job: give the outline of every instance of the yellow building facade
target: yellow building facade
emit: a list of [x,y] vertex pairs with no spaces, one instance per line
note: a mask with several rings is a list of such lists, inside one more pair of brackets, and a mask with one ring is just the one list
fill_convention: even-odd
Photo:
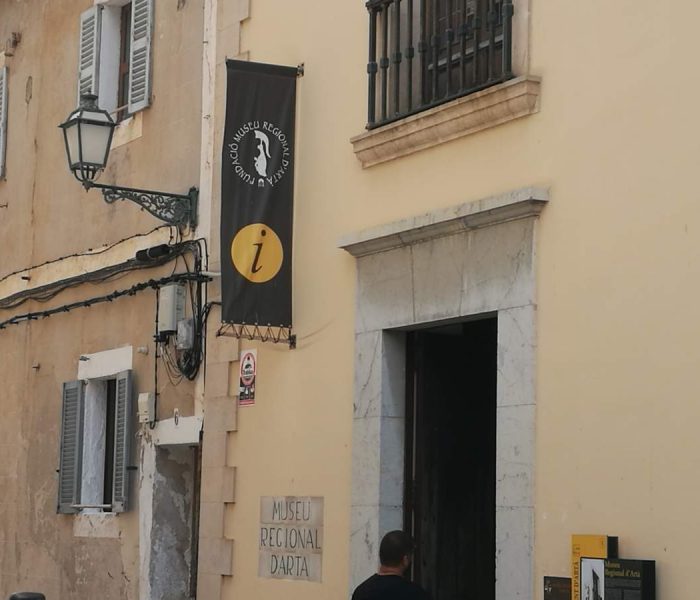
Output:
[[[97,189],[83,192],[66,167],[59,125],[76,106],[82,14],[96,6],[119,15],[124,3],[85,2],[15,2],[0,6],[0,39],[5,45],[4,179],[0,183],[0,234],[4,251],[0,279],[1,422],[0,594],[32,589],[52,598],[254,598],[344,598],[377,568],[379,540],[386,531],[406,527],[420,542],[414,574],[438,598],[470,590],[479,598],[542,600],[544,576],[570,577],[572,534],[618,535],[620,557],[656,560],[658,595],[691,599],[697,498],[693,391],[696,381],[693,304],[697,291],[693,161],[697,153],[689,26],[698,9],[688,1],[672,8],[651,2],[369,2],[318,3],[269,0],[186,0],[153,2],[150,103],[119,123],[102,183],[183,193],[195,185],[199,192],[197,228],[158,227],[159,222],[128,202],[105,205]],[[296,346],[229,337],[220,313],[222,263],[231,259],[219,238],[222,189],[227,58],[304,68],[297,82],[292,300]],[[56,514],[60,461],[63,383],[84,382],[86,410],[97,386],[131,370],[133,405],[130,508],[124,512],[72,503],[72,514]],[[169,340],[153,343],[161,286],[44,318],[42,311],[101,296],[194,269],[199,251],[207,318],[202,366],[192,381],[167,380]],[[158,244],[181,248],[182,258],[142,265],[103,280],[101,273]],[[238,406],[240,351],[257,351],[256,399],[253,405]],[[138,396],[159,394],[153,428],[138,422]],[[82,490],[90,490],[90,459],[105,444],[93,430],[94,445],[83,442]],[[475,34],[482,78],[491,59],[499,65],[490,79],[471,80]],[[311,537],[306,549],[289,541],[289,530]],[[69,277],[90,276],[49,298]],[[512,73],[504,72],[504,49],[510,43]],[[443,44],[442,54],[430,55],[431,39]]]

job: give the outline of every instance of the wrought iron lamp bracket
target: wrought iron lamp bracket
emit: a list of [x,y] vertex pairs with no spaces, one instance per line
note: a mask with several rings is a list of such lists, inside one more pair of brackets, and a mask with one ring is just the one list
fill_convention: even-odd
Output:
[[112,186],[86,181],[82,183],[86,189],[95,188],[102,190],[104,200],[110,204],[120,200],[128,200],[132,201],[157,218],[167,223],[180,227],[188,226],[193,229],[197,224],[197,213],[198,191],[196,187],[190,188],[189,193],[184,195],[149,190]]

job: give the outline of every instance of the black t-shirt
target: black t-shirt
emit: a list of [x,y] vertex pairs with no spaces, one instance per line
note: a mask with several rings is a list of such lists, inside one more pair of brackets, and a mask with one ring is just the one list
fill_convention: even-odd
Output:
[[355,590],[352,596],[352,600],[430,600],[429,595],[422,588],[398,575],[383,575],[375,574],[358,586]]

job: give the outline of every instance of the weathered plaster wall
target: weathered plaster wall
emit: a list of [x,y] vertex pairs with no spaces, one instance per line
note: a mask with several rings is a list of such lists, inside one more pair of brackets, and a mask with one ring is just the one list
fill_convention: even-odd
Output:
[[[133,353],[136,391],[153,391],[155,293],[151,290],[132,297],[0,330],[0,377],[4,383],[0,399],[0,449],[4,457],[0,473],[0,598],[22,589],[40,590],[49,598],[63,600],[96,597],[118,600],[139,598],[140,549],[139,534],[138,475],[132,474],[132,511],[119,515],[80,517],[55,515],[62,382],[77,378],[78,356],[125,345],[150,348],[149,354]],[[79,14],[91,5],[93,0],[0,2],[0,46],[15,31],[23,36],[12,57],[5,58],[9,71],[9,114],[6,179],[0,186],[0,235],[3,251],[0,261],[0,275],[74,253],[97,249],[157,226],[161,223],[129,202],[106,205],[97,191],[85,192],[68,170],[59,125],[76,105]],[[157,2],[153,44],[153,103],[140,117],[141,136],[115,149],[101,182],[183,192],[199,181],[202,0],[182,2]],[[135,248],[171,240],[166,228],[136,242],[128,242],[107,253],[71,260],[25,274],[33,278],[28,282],[15,277],[0,284],[2,294],[92,270],[134,255]],[[126,288],[138,282],[171,274],[173,266],[133,273],[103,284],[79,286],[46,303],[31,302],[10,310],[0,310],[0,321],[20,313],[68,303]],[[161,371],[159,415],[170,416],[176,406],[182,416],[193,415],[193,385],[186,382],[175,389]],[[138,459],[138,439],[135,435],[134,456]]]
[[[159,225],[131,203],[104,204],[98,191],[84,192],[67,169],[64,146],[57,126],[77,104],[76,79],[79,14],[93,3],[89,0],[79,2],[4,3],[0,39],[5,40],[13,30],[22,32],[22,41],[9,61],[9,127],[7,177],[1,193],[9,199],[9,208],[3,209],[2,236],[15,250],[6,258],[8,271],[39,263],[70,252],[83,251]],[[109,167],[101,179],[105,183],[116,181],[123,185],[184,192],[198,181],[199,120],[201,79],[201,39],[202,1],[189,1],[180,11],[173,3],[158,3],[153,46],[153,105],[144,113],[141,138],[114,150]],[[25,88],[30,77],[32,81],[32,98],[27,102]]]
[[[78,377],[79,355],[103,350],[108,346],[152,346],[151,339],[155,314],[155,292],[148,291],[136,296],[117,300],[111,304],[93,307],[0,331],[0,345],[3,355],[0,371],[10,384],[0,398],[3,413],[2,438],[3,463],[0,474],[3,497],[0,503],[0,594],[6,595],[19,589],[36,589],[54,598],[82,598],[97,594],[113,599],[138,598],[141,549],[139,545],[139,482],[140,470],[139,434],[134,435],[133,462],[139,469],[132,474],[132,511],[119,515],[106,515],[100,519],[55,514],[61,403],[61,382]],[[153,352],[144,355],[134,351],[135,393],[153,390]],[[184,407],[191,402],[191,393],[174,389],[163,375],[159,381],[161,393],[160,415],[172,414],[172,405]],[[79,289],[60,295],[63,302],[78,300],[85,291]],[[90,292],[97,295],[113,290],[114,283],[90,287]],[[143,273],[118,280],[125,287],[143,279]],[[163,505],[159,500],[152,510],[159,511]],[[159,515],[154,521],[166,525]],[[167,266],[159,275],[165,275],[170,270]]]
[[192,448],[185,446],[163,446],[156,449],[153,500],[153,520],[151,533],[152,539],[150,569],[149,575],[151,592],[150,597],[165,600],[179,600],[190,597],[190,572],[192,561],[192,509],[194,486],[195,458]]
[[[2,437],[12,443],[17,456],[14,468],[3,482],[4,500],[9,498],[0,521],[0,594],[7,595],[13,591],[33,589],[55,598],[78,598],[98,594],[113,598],[137,598],[138,570],[138,502],[134,494],[134,511],[111,518],[116,524],[110,537],[92,537],[93,531],[86,527],[75,529],[76,517],[55,514],[62,382],[76,379],[80,354],[106,349],[105,345],[148,345],[150,326],[154,313],[154,298],[153,294],[126,299],[104,307],[96,307],[2,330],[0,340],[3,355],[9,358],[0,365],[2,376],[15,382],[7,395],[3,394],[0,401],[11,417],[2,423]],[[152,385],[152,357],[135,354],[134,369],[137,390]],[[24,347],[11,347],[12,337],[19,333],[26,339]],[[64,301],[78,300],[82,291],[74,290],[61,295]],[[109,292],[111,284],[90,287],[95,294]],[[124,331],[124,321],[127,311],[132,315],[129,320],[135,331]]]

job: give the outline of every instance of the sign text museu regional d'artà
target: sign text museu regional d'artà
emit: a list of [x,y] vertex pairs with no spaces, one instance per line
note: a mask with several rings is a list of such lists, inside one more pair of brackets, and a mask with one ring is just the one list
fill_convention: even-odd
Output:
[[323,537],[323,497],[314,497],[282,496],[284,497],[261,497],[261,511],[259,537],[259,576],[267,578],[288,579],[321,582],[321,576]]

